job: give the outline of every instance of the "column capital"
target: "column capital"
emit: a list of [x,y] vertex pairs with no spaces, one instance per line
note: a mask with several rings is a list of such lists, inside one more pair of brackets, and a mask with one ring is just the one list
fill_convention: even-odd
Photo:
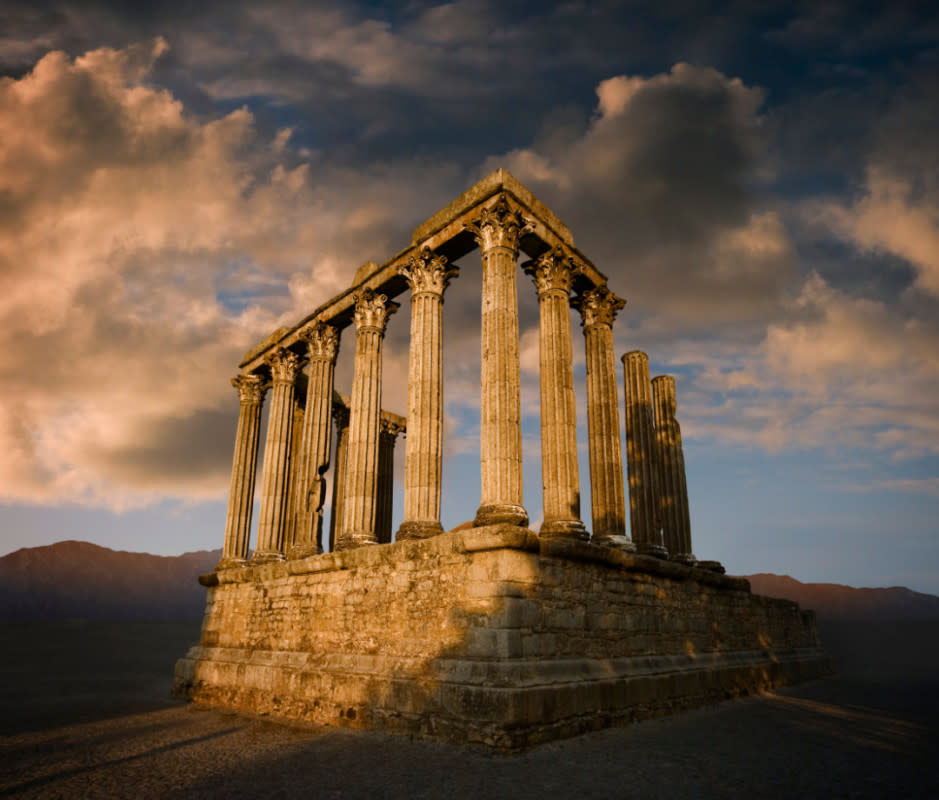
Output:
[[611,328],[617,312],[625,306],[626,300],[615,295],[605,284],[586,291],[574,298],[573,304],[582,314],[582,325],[585,330],[598,325],[604,325]]
[[398,436],[406,431],[406,426],[403,422],[382,417],[379,423],[379,431],[382,436],[390,437],[393,442]]
[[561,247],[555,247],[524,265],[523,270],[532,277],[539,298],[553,294],[561,295],[567,299],[570,295],[574,277],[578,274],[579,268],[570,257]]
[[647,372],[649,368],[648,363],[648,356],[644,351],[638,350],[631,350],[622,355],[621,360],[624,365],[634,362],[640,365],[640,368]]
[[339,335],[335,328],[321,321],[317,321],[299,331],[298,337],[307,344],[308,354],[310,360],[331,362],[335,363],[339,347]]
[[533,229],[533,222],[524,217],[520,212],[510,207],[505,195],[500,195],[494,204],[482,210],[479,218],[470,223],[464,224],[464,228],[474,234],[477,244],[484,253],[493,248],[502,247],[517,253],[521,235]]
[[262,376],[254,374],[241,374],[231,379],[232,386],[239,390],[239,399],[242,404],[260,404],[263,400],[264,396],[270,385]]
[[293,384],[304,362],[302,358],[292,351],[285,348],[278,348],[265,359],[271,368],[273,383],[280,383]]
[[367,330],[371,330],[383,335],[389,317],[400,307],[398,303],[389,300],[387,295],[375,293],[372,289],[366,288],[352,296],[355,303],[354,321],[357,333]]
[[413,297],[420,294],[431,294],[442,297],[451,279],[458,276],[459,268],[453,265],[449,265],[445,256],[435,254],[430,248],[425,246],[420,251],[417,256],[409,257],[406,265],[399,268],[398,272],[407,279]]

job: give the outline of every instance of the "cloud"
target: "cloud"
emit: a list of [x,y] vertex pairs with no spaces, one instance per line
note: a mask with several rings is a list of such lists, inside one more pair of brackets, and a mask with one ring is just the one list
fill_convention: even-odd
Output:
[[[228,381],[242,353],[280,324],[291,324],[348,285],[357,266],[398,252],[416,224],[471,183],[463,169],[439,157],[332,159],[328,162],[294,147],[290,128],[265,134],[247,109],[201,118],[178,96],[150,85],[157,64],[173,55],[162,39],[119,49],[97,49],[77,58],[51,52],[19,79],[0,79],[0,171],[0,265],[7,289],[0,297],[0,374],[7,390],[0,400],[0,483],[4,499],[40,503],[71,501],[122,509],[167,497],[222,497],[227,484],[236,400]],[[506,165],[569,224],[579,244],[630,301],[616,328],[618,352],[645,346],[654,362],[681,370],[679,389],[686,436],[780,449],[832,443],[875,447],[895,459],[937,452],[935,330],[928,307],[891,305],[836,286],[816,275],[800,279],[795,247],[770,194],[761,91],[709,68],[678,64],[668,72],[650,77],[620,75],[598,83],[596,113],[586,125],[569,116],[527,146],[487,160],[475,172]],[[470,449],[479,399],[479,258],[475,253],[461,260],[462,273],[448,291],[445,309],[445,370],[449,456]],[[528,279],[519,274],[523,411],[531,421],[538,415],[537,299]],[[408,318],[406,297],[386,336],[386,407],[405,412]],[[336,386],[351,386],[352,332],[345,331]],[[573,321],[575,362],[583,359],[576,317]],[[911,193],[878,194],[917,203],[916,184]],[[459,36],[457,24],[438,35]],[[847,220],[856,207],[840,207]]]
[[[167,45],[160,39],[120,50],[98,49],[73,60],[60,51],[47,54],[21,79],[0,79],[0,206],[0,267],[5,291],[0,296],[0,374],[5,387],[0,410],[1,487],[4,499],[40,503],[73,501],[122,508],[148,502],[161,492],[182,496],[216,495],[225,487],[228,456],[210,443],[226,418],[233,428],[236,402],[227,380],[244,351],[276,325],[281,315],[296,317],[286,278],[301,270],[312,276],[310,257],[322,237],[310,222],[316,202],[307,166],[288,149],[286,132],[270,142],[257,133],[251,113],[242,109],[210,121],[198,121],[167,91],[147,87],[143,81]],[[322,273],[310,278],[331,294],[347,280],[325,261]]]
[[676,331],[707,324],[739,325],[743,321],[762,320],[777,307],[783,290],[797,273],[793,247],[777,210],[765,203],[758,188],[768,180],[761,117],[762,91],[710,68],[678,63],[668,72],[650,77],[615,76],[597,86],[598,103],[595,116],[583,133],[551,139],[488,160],[482,172],[503,163],[569,224],[579,245],[610,277],[613,288],[630,299],[631,309],[643,315],[659,315]]
[[[868,259],[878,261],[881,270],[907,286],[912,275],[914,289],[934,298],[939,296],[939,129],[935,109],[939,103],[939,72],[927,62],[906,72],[902,82],[876,103],[865,97],[858,97],[854,104],[864,108],[866,117],[854,121],[853,127],[864,131],[863,146],[855,156],[856,169],[850,176],[849,191],[838,195],[823,196],[803,204],[803,216],[809,224],[815,223],[817,234],[837,237]],[[871,106],[877,109],[876,118],[871,119]]]
[[689,435],[751,446],[756,444],[771,452],[839,447],[864,449],[895,461],[939,455],[939,326],[934,315],[922,318],[906,309],[834,288],[817,274],[812,272],[788,306],[789,317],[770,325],[760,345],[720,364],[696,370],[686,405]]
[[873,491],[885,491],[924,494],[939,497],[939,478],[934,477],[918,479],[889,479],[860,484],[852,484],[845,487],[847,491],[866,493]]
[[[76,502],[125,509],[165,497],[221,497],[228,481],[237,399],[228,382],[244,352],[281,324],[291,324],[349,285],[356,268],[369,259],[383,260],[409,240],[411,228],[463,188],[464,177],[447,163],[414,160],[356,168],[309,163],[291,145],[290,128],[266,137],[246,108],[200,120],[168,91],[147,85],[156,63],[167,54],[167,42],[160,39],[120,49],[101,48],[74,59],[52,51],[20,78],[0,78],[0,156],[0,266],[5,291],[0,296],[0,375],[7,390],[0,401],[1,497],[9,501],[41,503]],[[406,337],[406,324],[394,321],[388,369],[406,370],[407,350],[393,344]],[[389,391],[389,404],[405,406],[403,383]]]

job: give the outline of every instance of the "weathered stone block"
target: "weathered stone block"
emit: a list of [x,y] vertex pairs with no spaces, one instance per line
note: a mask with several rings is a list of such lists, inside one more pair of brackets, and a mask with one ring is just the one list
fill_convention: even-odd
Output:
[[745,581],[658,559],[625,554],[613,559],[601,548],[542,543],[529,531],[511,526],[494,526],[410,541],[222,571],[201,579],[210,587],[200,643],[177,663],[175,691],[202,703],[352,727],[364,727],[454,742],[469,742],[504,751],[674,711],[824,674],[832,667],[819,642],[814,616],[787,602],[752,596]]

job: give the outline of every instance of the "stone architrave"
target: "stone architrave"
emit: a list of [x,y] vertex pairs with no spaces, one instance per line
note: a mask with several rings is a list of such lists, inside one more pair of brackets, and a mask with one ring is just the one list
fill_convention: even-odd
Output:
[[332,499],[328,547],[330,551],[334,551],[341,526],[343,507],[349,424],[349,410],[347,406],[336,403],[333,407],[333,417],[336,428],[336,443],[335,462],[332,475]]
[[260,434],[260,422],[263,399],[268,387],[264,379],[260,375],[248,374],[234,377],[230,383],[238,390],[240,404],[232,471],[223,553],[216,570],[241,566],[245,564],[248,556]]
[[379,544],[391,543],[392,531],[394,472],[394,453],[397,436],[405,430],[403,425],[396,421],[383,417],[380,421],[376,517],[376,535]]
[[634,549],[626,533],[622,450],[620,436],[619,410],[612,328],[617,312],[624,307],[625,301],[603,285],[586,291],[576,297],[573,304],[581,312],[585,343],[589,465],[591,480],[591,497],[593,530],[592,541],[598,544],[613,545],[628,550]]
[[282,560],[284,556],[283,549],[288,513],[288,493],[294,415],[295,383],[303,363],[301,357],[287,349],[279,348],[267,359],[271,369],[273,386],[263,465],[257,548],[251,561],[260,562]]
[[630,505],[630,521],[632,536],[639,552],[664,558],[668,558],[668,551],[662,543],[658,510],[657,461],[648,358],[643,351],[630,351],[622,357],[624,367],[626,442]]
[[664,542],[672,560],[693,565],[696,560],[692,552],[690,516],[681,432],[676,416],[677,403],[674,376],[662,375],[652,379],[658,474],[658,506],[663,529]]
[[378,543],[375,529],[378,469],[379,423],[381,406],[382,342],[388,318],[400,306],[382,294],[377,294],[370,289],[365,289],[354,296],[355,308],[356,345],[353,384],[350,403],[350,419],[344,492],[342,525],[336,545],[337,551]]
[[505,523],[521,526],[528,525],[528,514],[523,505],[522,441],[521,431],[519,337],[517,289],[517,263],[520,236],[532,228],[532,223],[510,207],[504,195],[500,195],[493,205],[482,210],[480,218],[465,227],[472,232],[481,251],[483,269],[481,331],[481,404],[480,413],[481,503],[474,521],[475,526]]
[[397,535],[398,540],[426,538],[444,532],[440,521],[443,429],[442,318],[443,296],[450,280],[460,274],[457,267],[448,266],[446,257],[437,255],[426,247],[398,271],[407,279],[411,292],[411,326],[408,385],[408,399],[404,504],[404,519]]
[[570,294],[576,269],[562,249],[556,247],[527,265],[525,271],[532,276],[539,297],[540,317],[539,337],[540,371],[542,469],[544,521],[540,529],[540,536],[587,539],[588,535],[580,516],[580,494],[576,436],[576,406],[574,386],[570,314]]
[[335,328],[318,321],[303,330],[299,336],[307,344],[309,367],[306,406],[299,461],[297,465],[295,542],[287,554],[291,560],[321,553],[322,519],[325,498],[325,474],[329,466],[331,435],[331,415],[335,366],[339,347],[339,335]]

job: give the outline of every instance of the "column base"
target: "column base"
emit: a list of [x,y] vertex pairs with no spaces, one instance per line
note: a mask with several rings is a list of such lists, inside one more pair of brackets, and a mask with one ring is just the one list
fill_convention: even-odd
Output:
[[431,520],[412,520],[403,522],[396,533],[396,541],[414,540],[425,539],[442,534],[444,531],[440,522]]
[[480,506],[474,520],[474,527],[479,527],[496,524],[508,524],[527,528],[529,517],[526,510],[521,506],[509,504],[490,504]]
[[250,565],[284,561],[285,557],[283,553],[275,551],[255,551],[250,558]]
[[335,547],[336,552],[355,549],[359,547],[379,544],[374,532],[369,531],[365,532],[358,532],[342,535],[337,539]]
[[585,541],[590,537],[583,523],[579,520],[575,520],[558,519],[556,520],[548,520],[543,523],[539,531],[540,538],[560,538],[573,539]]
[[719,561],[710,560],[698,561],[697,560],[696,567],[720,574],[725,574],[726,572],[725,568]]
[[214,568],[216,572],[227,569],[241,568],[247,566],[248,562],[246,559],[238,557],[230,557],[228,558],[223,558],[218,562]]
[[669,556],[669,560],[689,566],[695,566],[698,562],[694,555],[690,553],[678,553]]
[[322,550],[316,543],[310,544],[302,544],[291,547],[286,556],[287,560],[295,560],[317,555],[321,554]]
[[666,560],[669,560],[669,552],[665,546],[660,544],[650,543],[642,542],[644,543],[637,543],[636,548],[637,552],[642,555],[647,555]]
[[607,547],[629,553],[636,553],[636,546],[629,537],[624,534],[595,534],[590,540],[592,544],[603,547]]

